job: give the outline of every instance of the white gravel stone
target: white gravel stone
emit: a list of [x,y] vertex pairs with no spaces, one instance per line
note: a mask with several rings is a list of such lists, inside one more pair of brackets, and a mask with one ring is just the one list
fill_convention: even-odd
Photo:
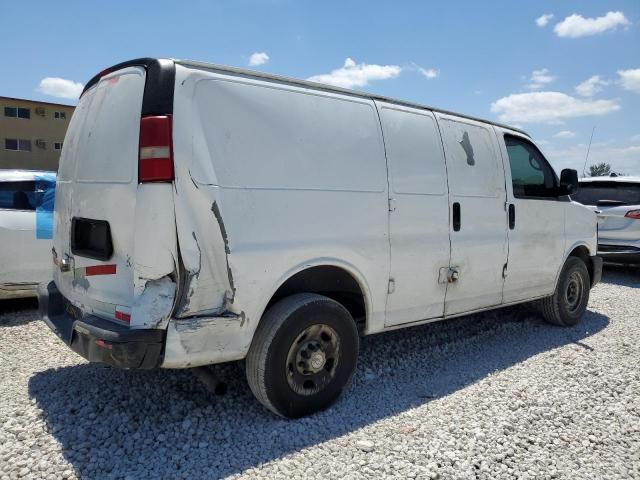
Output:
[[356,442],[356,447],[360,450],[364,451],[365,452],[369,452],[373,451],[374,447],[374,442],[367,440],[360,440]]
[[85,362],[65,346],[38,320],[34,302],[3,302],[0,310],[0,478],[69,479],[245,478],[284,479],[438,478],[483,479],[640,479],[640,271],[608,267],[602,283],[593,290],[587,315],[579,326],[566,329],[548,326],[526,307],[518,307],[364,338],[358,368],[351,389],[328,411],[293,422],[274,417],[254,400],[245,382],[242,362],[215,367],[215,374],[228,381],[228,395],[213,397],[186,371],[121,371]]

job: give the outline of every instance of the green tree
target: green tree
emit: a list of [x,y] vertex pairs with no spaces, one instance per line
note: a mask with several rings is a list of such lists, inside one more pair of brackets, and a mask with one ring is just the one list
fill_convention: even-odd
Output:
[[591,165],[589,167],[589,176],[593,177],[604,176],[609,176],[611,172],[611,165],[605,162],[602,162],[597,164]]

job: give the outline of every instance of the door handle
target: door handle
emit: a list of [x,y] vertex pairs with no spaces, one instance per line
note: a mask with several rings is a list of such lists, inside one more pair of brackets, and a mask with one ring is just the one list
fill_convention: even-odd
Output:
[[458,231],[460,230],[461,226],[461,209],[459,201],[452,204],[452,218],[453,230],[457,232]]
[[509,229],[513,230],[515,227],[515,205],[513,204],[509,204],[508,209],[508,217]]

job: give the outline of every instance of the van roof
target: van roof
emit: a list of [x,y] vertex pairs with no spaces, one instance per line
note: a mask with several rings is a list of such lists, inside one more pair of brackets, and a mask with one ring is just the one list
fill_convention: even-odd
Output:
[[515,131],[530,137],[528,133],[518,128],[497,122],[430,106],[371,93],[348,89],[325,84],[257,71],[241,68],[184,59],[172,59],[175,63],[189,67],[221,71],[244,76],[263,78],[279,82],[292,84],[317,89],[351,95],[359,97],[382,101],[404,106],[433,111],[457,116],[498,126]]
[[[84,87],[83,94],[100,80],[102,76],[125,67],[138,65],[148,67],[153,64],[170,61],[186,67],[219,71],[241,76],[267,79],[275,82],[291,84],[321,90],[345,94],[358,97],[388,102],[399,105],[453,115],[490,124],[514,131],[529,137],[528,133],[518,128],[497,122],[468,115],[407,101],[359,91],[289,77],[224,65],[214,64],[185,59],[166,59],[140,58],[134,60],[126,61],[105,69],[93,77]],[[161,78],[158,84],[166,84],[167,78]],[[152,94],[151,96],[157,103],[158,97]],[[154,103],[153,107],[158,107]]]

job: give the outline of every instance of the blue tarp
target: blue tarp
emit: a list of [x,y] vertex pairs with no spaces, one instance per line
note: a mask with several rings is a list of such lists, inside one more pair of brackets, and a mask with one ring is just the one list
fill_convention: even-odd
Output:
[[56,174],[51,172],[43,172],[35,176],[36,192],[40,196],[41,200],[36,208],[36,239],[53,239],[53,215],[55,198]]

